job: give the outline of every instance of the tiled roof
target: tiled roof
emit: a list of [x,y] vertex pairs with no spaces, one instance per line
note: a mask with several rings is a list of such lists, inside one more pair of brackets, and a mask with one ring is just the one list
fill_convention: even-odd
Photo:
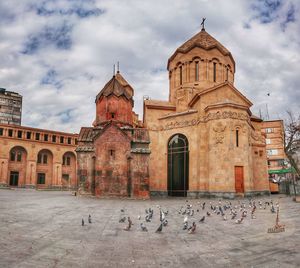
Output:
[[178,52],[185,53],[186,53],[195,47],[200,47],[207,50],[217,47],[220,50],[222,54],[230,56],[233,62],[234,62],[234,60],[229,50],[224,47],[221,43],[214,38],[204,30],[201,30],[200,32],[195,35],[179,47],[168,60],[168,67],[170,62],[174,57],[175,57]]
[[106,97],[113,94],[114,95],[118,97],[122,96],[122,95],[126,97],[128,99],[132,99],[133,95],[133,89],[123,77],[120,73],[115,74],[112,78],[104,87],[98,94],[96,97],[96,101],[102,96],[106,96]]

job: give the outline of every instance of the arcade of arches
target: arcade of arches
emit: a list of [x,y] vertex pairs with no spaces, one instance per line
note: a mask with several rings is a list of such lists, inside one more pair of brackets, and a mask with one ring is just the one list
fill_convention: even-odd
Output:
[[[76,168],[76,156],[75,151],[77,140],[77,134],[62,133],[45,130],[29,128],[21,126],[5,125],[0,125],[2,129],[6,130],[10,129],[12,133],[17,134],[12,136],[8,135],[8,131],[2,131],[0,138],[1,149],[0,152],[0,185],[4,186],[17,187],[57,188],[63,188],[74,189],[77,187]],[[32,139],[27,139],[29,133],[34,133],[35,130],[39,134],[40,140]],[[54,142],[52,141],[52,137],[63,137]],[[18,136],[18,133],[22,133],[24,135]],[[61,144],[60,141],[66,141]]]

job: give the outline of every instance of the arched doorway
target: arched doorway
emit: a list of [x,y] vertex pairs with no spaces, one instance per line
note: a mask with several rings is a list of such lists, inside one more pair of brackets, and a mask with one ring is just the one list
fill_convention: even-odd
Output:
[[47,149],[43,149],[38,152],[37,159],[37,165],[36,170],[37,174],[36,181],[36,186],[41,188],[49,186],[53,184],[53,155],[51,151]]
[[180,134],[174,134],[170,139],[168,145],[168,196],[187,196],[188,187],[189,183],[188,184],[189,164],[189,153],[188,140],[184,135]]
[[76,187],[76,158],[75,153],[67,151],[69,152],[65,152],[62,158],[62,178],[61,185],[64,187],[69,187],[67,188]]
[[14,146],[10,151],[9,155],[8,172],[9,172],[8,183],[11,186],[24,186],[26,183],[26,173],[27,155],[27,151],[21,146]]

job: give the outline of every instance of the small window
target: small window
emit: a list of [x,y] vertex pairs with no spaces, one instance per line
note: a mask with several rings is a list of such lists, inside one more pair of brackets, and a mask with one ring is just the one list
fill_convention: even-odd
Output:
[[71,138],[69,136],[67,140],[68,144],[71,144]]
[[40,140],[40,133],[36,133],[35,136],[35,140]]
[[56,142],[56,135],[53,135],[52,138],[52,142]]
[[266,144],[271,144],[271,139],[266,139]]
[[1,128],[0,129],[0,136],[3,136],[3,130],[5,129]]
[[47,154],[43,154],[43,164],[47,164]]
[[111,118],[114,119],[115,117],[115,113],[111,113]]
[[217,79],[216,75],[217,69],[217,65],[214,61],[213,66],[213,81],[216,82],[216,77]]
[[22,157],[22,153],[20,151],[18,152],[17,153],[17,161],[20,162],[21,162]]
[[265,132],[268,133],[273,133],[273,128],[266,128]]
[[79,140],[75,139],[75,145],[78,145],[78,141]]
[[37,180],[37,184],[45,184],[45,173],[38,173]]
[[13,136],[13,131],[14,130],[10,129],[8,131],[8,136],[11,137]]
[[269,156],[278,155],[278,150],[276,149],[268,149],[267,152],[268,157]]
[[240,130],[236,129],[236,147],[239,147],[239,131]]
[[111,150],[113,149],[109,150],[109,155],[111,159],[115,159],[115,150]]
[[199,81],[199,63],[197,60],[195,63],[195,81]]
[[26,132],[26,137],[27,139],[31,139],[31,132],[29,131]]
[[18,130],[17,134],[18,138],[22,138],[22,131],[20,130]]
[[180,77],[180,85],[182,85],[182,79],[183,81],[182,77],[183,79],[182,74],[183,76],[182,71],[182,66],[179,67]]
[[226,68],[226,81],[228,81],[229,70],[230,69]]
[[270,160],[266,161],[268,162],[268,166],[271,166],[271,161]]
[[64,137],[62,135],[60,138],[60,143],[64,143]]
[[38,162],[39,164],[42,163],[42,155],[40,154],[38,154],[37,164]]
[[15,151],[12,151],[10,154],[10,161],[15,161],[16,159],[16,155]]
[[48,134],[44,134],[44,141],[48,141]]
[[69,180],[69,174],[62,174],[62,179],[63,179],[67,181]]

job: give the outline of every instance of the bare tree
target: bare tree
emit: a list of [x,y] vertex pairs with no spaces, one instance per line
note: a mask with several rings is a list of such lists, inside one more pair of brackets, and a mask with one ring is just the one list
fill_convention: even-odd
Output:
[[292,167],[296,172],[300,177],[300,165],[299,161],[300,155],[300,114],[296,117],[291,111],[287,111],[288,117],[288,118],[285,123],[284,142],[284,147],[285,153]]

